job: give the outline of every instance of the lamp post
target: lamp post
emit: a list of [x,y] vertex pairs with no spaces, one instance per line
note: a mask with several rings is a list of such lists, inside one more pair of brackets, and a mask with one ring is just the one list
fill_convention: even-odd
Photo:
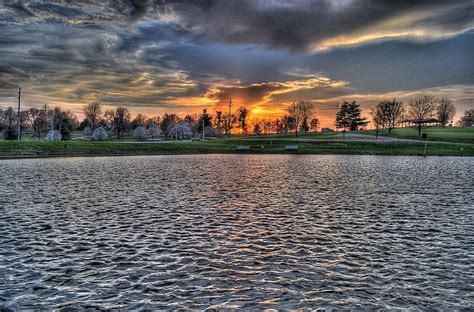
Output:
[[423,139],[425,139],[425,144],[424,148],[423,157],[426,157],[427,143],[427,133],[423,133],[422,136]]

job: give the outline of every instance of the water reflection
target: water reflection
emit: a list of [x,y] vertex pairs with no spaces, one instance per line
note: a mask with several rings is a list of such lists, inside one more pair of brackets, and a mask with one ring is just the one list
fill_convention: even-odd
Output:
[[191,156],[53,159],[2,161],[0,240],[0,296],[0,306],[16,309],[77,307],[84,308],[160,309],[341,307],[346,308],[464,308],[472,306],[473,299],[470,275],[473,253],[473,158],[444,158],[329,156],[208,155]]

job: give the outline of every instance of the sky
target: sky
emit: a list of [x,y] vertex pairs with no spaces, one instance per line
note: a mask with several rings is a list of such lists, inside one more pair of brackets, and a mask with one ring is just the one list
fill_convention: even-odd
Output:
[[251,110],[251,118],[275,118],[283,115],[289,103],[302,100],[316,102],[316,113],[324,127],[333,127],[336,106],[344,100],[356,100],[366,112],[379,101],[396,98],[406,102],[423,95],[452,98],[457,107],[457,119],[467,108],[474,108],[474,5],[472,1],[402,0],[189,0],[19,1],[1,0],[0,5],[0,109],[16,105],[18,88],[22,87],[22,104],[24,108],[37,107],[46,103],[68,109],[80,115],[84,104],[98,102],[109,108],[125,106],[134,114],[161,115],[166,112],[182,115],[199,112],[204,108],[227,111],[227,103],[231,97],[234,107],[245,106]]

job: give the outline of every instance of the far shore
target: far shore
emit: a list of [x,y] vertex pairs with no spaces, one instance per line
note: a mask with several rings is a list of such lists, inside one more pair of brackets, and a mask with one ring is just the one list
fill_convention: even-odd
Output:
[[474,156],[474,128],[453,128],[432,127],[425,128],[423,132],[427,134],[427,142],[418,137],[415,128],[402,128],[394,129],[391,133],[383,132],[377,138],[373,130],[345,133],[308,133],[295,137],[292,133],[280,134],[237,136],[229,138],[213,138],[197,141],[184,140],[180,141],[167,140],[159,141],[140,141],[130,137],[121,140],[113,139],[102,141],[92,141],[76,140],[53,142],[29,138],[25,135],[23,141],[12,141],[0,140],[0,159],[42,158],[59,157],[125,156],[168,155],[214,154],[304,154],[327,155],[373,155],[430,156]]

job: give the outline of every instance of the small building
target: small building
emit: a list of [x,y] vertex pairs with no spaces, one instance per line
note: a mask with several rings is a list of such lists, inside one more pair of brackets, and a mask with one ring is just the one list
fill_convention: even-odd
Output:
[[329,128],[321,128],[321,133],[331,133],[335,132],[333,129]]
[[420,124],[424,126],[438,126],[440,125],[440,121],[438,119],[434,118],[424,118],[420,119],[407,119],[400,121],[400,123],[405,124],[407,124],[417,126]]

